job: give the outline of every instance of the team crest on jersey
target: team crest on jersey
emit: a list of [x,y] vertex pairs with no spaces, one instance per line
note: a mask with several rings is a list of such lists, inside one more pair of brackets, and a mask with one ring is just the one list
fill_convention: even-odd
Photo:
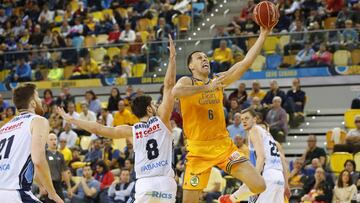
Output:
[[196,187],[199,183],[199,177],[196,175],[192,175],[194,176],[191,176],[190,180],[190,184],[194,187]]

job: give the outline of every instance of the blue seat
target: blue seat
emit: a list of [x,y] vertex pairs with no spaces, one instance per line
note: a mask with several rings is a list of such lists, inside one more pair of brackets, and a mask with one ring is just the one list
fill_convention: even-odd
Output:
[[266,68],[269,69],[276,69],[281,65],[282,61],[282,56],[281,56],[277,54],[273,54],[266,56]]
[[82,36],[75,36],[77,37],[73,37],[72,42],[73,47],[74,47],[78,50],[80,50],[81,46],[82,48],[83,42],[84,40]]
[[205,8],[205,3],[200,2],[198,3],[194,3],[193,2],[192,7],[194,11],[194,15],[197,16],[201,16],[202,13]]

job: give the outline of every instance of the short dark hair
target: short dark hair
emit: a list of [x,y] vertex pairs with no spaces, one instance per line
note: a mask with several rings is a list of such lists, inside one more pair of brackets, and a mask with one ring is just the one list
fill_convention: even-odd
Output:
[[356,170],[356,164],[354,160],[349,159],[347,160],[346,160],[344,164],[344,169],[349,161],[353,166],[355,172]]
[[191,68],[190,70],[189,65],[192,61],[192,55],[199,52],[202,53],[202,51],[201,51],[195,50],[197,51],[194,51],[188,55],[187,60],[187,66],[190,72],[192,73]]
[[108,166],[107,165],[103,160],[99,160],[96,164],[98,166],[103,168],[103,173],[107,173],[109,170]]
[[344,183],[343,182],[342,177],[345,172],[348,172],[349,176],[349,180],[348,184],[349,186],[353,184],[350,172],[348,170],[344,169],[344,170],[340,172],[337,183],[337,185],[339,188],[343,188],[344,187]]
[[28,109],[29,107],[29,103],[30,101],[34,96],[36,88],[36,85],[34,84],[28,83],[16,88],[13,93],[13,102],[17,109]]
[[143,96],[139,96],[134,99],[131,106],[132,111],[136,117],[141,118],[147,115],[147,107],[151,105],[152,98],[151,97],[146,95],[141,95]]
[[254,117],[256,117],[257,113],[256,112],[253,108],[249,107],[251,108],[247,108],[241,111],[241,114],[244,114],[248,112]]

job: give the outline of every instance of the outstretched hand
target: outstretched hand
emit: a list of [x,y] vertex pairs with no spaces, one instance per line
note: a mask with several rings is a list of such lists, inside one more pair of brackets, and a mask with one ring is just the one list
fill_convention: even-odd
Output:
[[62,107],[58,107],[57,106],[56,111],[66,122],[68,122],[73,118],[68,114],[66,113]]
[[170,34],[168,35],[169,39],[169,48],[168,46],[170,53],[170,58],[172,58],[176,56],[176,49],[172,38]]

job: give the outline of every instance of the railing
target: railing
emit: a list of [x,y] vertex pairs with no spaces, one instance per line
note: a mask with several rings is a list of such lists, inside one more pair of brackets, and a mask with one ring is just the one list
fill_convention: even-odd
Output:
[[[90,55],[98,64],[102,64],[102,57],[107,54],[112,57],[116,55],[123,61],[123,65],[128,67],[130,71],[129,76],[140,76],[144,75],[149,76],[163,75],[166,69],[168,53],[167,46],[167,41],[148,41],[147,43],[133,44],[117,43],[119,44],[99,44],[90,47],[86,47],[79,42],[77,47],[55,48],[39,48],[30,50],[12,51],[4,52],[0,54],[1,62],[0,61],[1,70],[12,69],[16,66],[18,59],[24,57],[34,65],[33,70],[38,69],[66,68],[77,66],[78,62],[70,64],[60,60],[63,59],[62,54],[72,51],[78,54],[86,54],[87,49]],[[343,29],[327,30],[303,32],[279,33],[270,35],[267,39],[264,45],[262,55],[267,56],[277,54],[281,56],[281,64],[287,63],[287,68],[295,65],[295,55],[298,49],[289,49],[288,44],[293,42],[295,38],[299,40],[300,48],[305,42],[310,40],[313,46],[317,49],[321,42],[326,42],[329,48],[333,49],[332,52],[341,49],[350,51],[350,54],[353,54],[345,65],[355,65],[359,64],[359,57],[357,49],[359,49],[359,41],[345,45],[340,43],[344,40],[341,33],[349,31]],[[201,50],[211,56],[213,50],[212,47],[217,47],[221,40],[226,40],[228,47],[232,49],[234,58],[231,63],[242,60],[247,50],[238,49],[243,45],[249,49],[256,41],[257,35],[243,35],[236,37],[207,38],[195,39],[191,37],[181,40],[176,40],[178,73],[183,74],[187,74],[186,61],[188,54],[195,50]],[[260,67],[253,68],[254,72],[268,69],[266,62]],[[140,54],[136,55],[129,53],[129,48],[139,50]],[[71,76],[71,72],[64,76],[66,79]],[[279,66],[270,68],[276,70]],[[82,40],[73,38],[73,41]],[[338,41],[334,40],[337,35]],[[34,63],[39,63],[35,67]]]

